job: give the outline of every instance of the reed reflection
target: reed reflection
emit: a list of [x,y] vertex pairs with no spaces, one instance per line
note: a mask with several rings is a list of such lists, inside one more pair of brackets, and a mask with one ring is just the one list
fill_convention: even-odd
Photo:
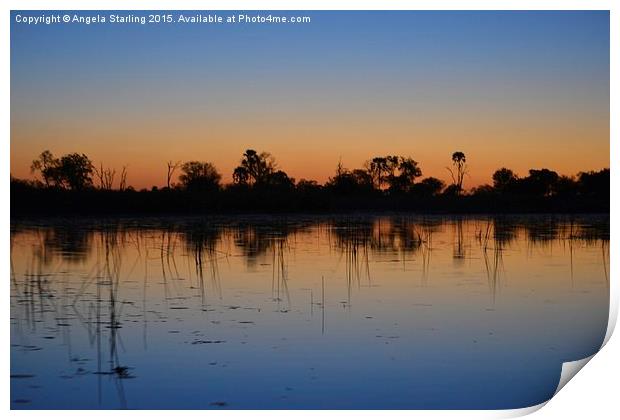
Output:
[[[360,216],[284,220],[172,219],[97,221],[62,224],[19,223],[11,229],[11,347],[14,381],[31,374],[61,390],[62,385],[55,380],[82,381],[94,396],[93,404],[99,407],[136,408],[141,400],[133,383],[147,386],[142,377],[157,378],[158,371],[144,366],[143,355],[155,354],[153,363],[160,363],[162,349],[189,358],[219,354],[214,350],[196,354],[200,346],[230,345],[227,355],[246,354],[244,348],[266,340],[270,349],[279,349],[293,337],[301,344],[316,331],[327,340],[366,340],[381,337],[396,346],[404,331],[384,335],[380,329],[429,319],[430,325],[413,327],[407,331],[437,331],[437,326],[450,330],[445,308],[459,308],[466,313],[493,309],[499,317],[508,302],[516,302],[534,290],[546,297],[539,302],[564,302],[558,311],[574,314],[575,305],[586,298],[604,305],[609,292],[609,223],[606,217],[503,217],[449,218],[426,216],[364,217]],[[26,362],[48,354],[50,368],[42,369],[36,363]],[[47,350],[58,343],[65,356],[63,362]],[[29,393],[32,388],[21,388],[23,381],[12,384],[17,393]],[[343,328],[347,333],[340,337],[333,335]],[[485,301],[473,298],[481,293]]]

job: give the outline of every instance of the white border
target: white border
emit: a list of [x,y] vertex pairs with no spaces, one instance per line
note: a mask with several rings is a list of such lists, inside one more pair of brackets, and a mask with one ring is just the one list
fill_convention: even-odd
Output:
[[[0,163],[4,176],[0,179],[1,193],[5,203],[9,202],[10,144],[10,47],[9,37],[10,25],[9,10],[16,10],[186,10],[200,9],[213,10],[412,10],[584,10],[610,10],[611,82],[610,118],[611,122],[610,159],[611,163],[619,161],[618,138],[618,59],[618,46],[620,22],[620,2],[609,0],[442,0],[429,1],[417,0],[384,2],[364,0],[354,2],[339,0],[299,0],[285,1],[279,0],[181,1],[145,0],[54,0],[4,0],[1,7],[4,13],[0,26],[3,41],[0,47],[2,88],[4,100],[0,101],[2,144]],[[570,382],[560,394],[549,402],[549,407],[536,413],[533,417],[572,419],[586,416],[598,419],[615,418],[618,412],[616,381],[620,372],[620,343],[614,337],[579,375],[579,380]],[[115,417],[128,418],[138,415],[163,418],[172,414],[201,419],[205,415],[215,418],[259,417],[274,420],[295,418],[309,419],[318,415],[330,418],[340,418],[346,414],[341,411],[245,411],[227,412],[177,411],[170,413],[163,411],[143,411],[139,412],[114,412]],[[393,418],[472,418],[476,419],[512,417],[530,413],[545,405],[518,410],[490,411],[358,411],[346,413],[360,419],[374,418],[376,414]],[[9,282],[5,280],[4,316],[1,325],[2,337],[6,337],[2,350],[2,402],[6,410],[10,408],[9,349]],[[86,415],[92,418],[107,418],[111,413],[103,411],[22,411],[11,411],[10,415],[20,419],[43,415],[53,418],[80,418]],[[620,174],[616,173],[615,166],[612,170],[611,233],[610,261],[620,261],[618,248],[614,246],[618,231],[615,219],[618,209],[618,198],[615,191],[620,182]],[[1,268],[7,280],[9,271],[9,206],[5,204],[1,209],[5,227],[1,232],[2,240],[0,244]],[[619,296],[616,278],[618,271],[616,264],[611,262],[611,292],[610,321],[606,341],[610,338],[617,317]]]

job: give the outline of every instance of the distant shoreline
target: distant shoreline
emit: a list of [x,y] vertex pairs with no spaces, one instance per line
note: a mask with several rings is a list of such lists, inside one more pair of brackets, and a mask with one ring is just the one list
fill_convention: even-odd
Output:
[[347,215],[377,213],[385,214],[396,213],[445,215],[502,214],[584,214],[589,213],[610,214],[609,197],[539,197],[505,196],[498,194],[422,197],[409,195],[389,196],[378,193],[366,195],[344,195],[324,192],[316,195],[306,195],[299,193],[282,194],[271,191],[247,191],[243,194],[234,194],[224,191],[208,194],[197,194],[185,191],[171,190],[147,191],[114,191],[88,190],[80,191],[26,188],[11,190],[11,219],[33,216],[37,217],[80,216],[110,217],[195,216],[208,215],[239,216],[256,214],[282,216],[287,214],[304,215]]
[[[531,169],[524,178],[504,166],[492,174],[493,185],[486,184],[467,190],[463,186],[468,171],[466,154],[461,151],[452,152],[450,172],[452,181],[450,185],[435,177],[423,177],[419,163],[410,157],[393,155],[377,156],[366,162],[363,168],[349,170],[339,162],[334,175],[324,185],[312,180],[296,180],[277,168],[275,160],[270,153],[247,149],[233,172],[233,184],[221,184],[222,176],[213,164],[205,161],[167,162],[166,186],[137,190],[127,184],[127,169],[123,166],[117,190],[114,183],[116,170],[101,165],[98,169],[86,155],[77,153],[67,154],[57,158],[47,149],[31,165],[32,172],[39,174],[41,179],[30,180],[11,177],[11,216],[26,215],[150,215],[173,214],[179,215],[264,213],[268,214],[301,213],[411,212],[444,214],[479,213],[608,213],[610,209],[610,169],[580,172],[575,176],[565,176],[547,168]],[[173,182],[177,168],[180,172],[177,183]]]
[[64,214],[35,214],[11,215],[10,224],[46,222],[74,222],[78,223],[89,222],[113,222],[158,221],[162,222],[171,221],[207,221],[219,223],[226,223],[232,221],[255,222],[283,222],[310,221],[314,222],[327,221],[334,219],[365,220],[375,218],[417,218],[433,220],[438,219],[466,219],[505,218],[509,219],[530,218],[574,218],[578,219],[587,218],[609,218],[611,213],[592,212],[574,213],[550,212],[544,213],[445,213],[389,211],[380,212],[364,212],[296,213],[240,213],[170,214],[122,214],[106,215],[96,214],[86,215]]

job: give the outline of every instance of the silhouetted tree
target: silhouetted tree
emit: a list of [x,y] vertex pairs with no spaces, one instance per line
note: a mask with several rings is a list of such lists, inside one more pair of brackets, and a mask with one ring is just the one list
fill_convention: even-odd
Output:
[[233,181],[238,184],[248,185],[252,186],[253,185],[267,183],[269,177],[274,173],[276,166],[275,161],[270,154],[266,152],[258,153],[254,150],[248,149],[244,154],[239,166],[233,170]]
[[93,165],[89,158],[84,154],[72,153],[61,157],[60,162],[60,169],[63,181],[73,190],[81,190],[86,188],[92,186],[92,181]]
[[372,179],[367,172],[363,169],[355,169],[350,173],[355,181],[355,183],[365,189],[372,189],[373,184]]
[[[74,211],[81,212],[166,211],[185,210],[196,211],[255,210],[260,211],[329,210],[384,210],[492,211],[533,211],[604,212],[609,211],[610,173],[608,168],[597,171],[581,172],[576,176],[562,176],[549,169],[530,169],[528,177],[520,178],[510,169],[502,168],[493,172],[493,186],[483,185],[474,188],[464,197],[463,180],[467,171],[465,153],[455,152],[452,156],[452,184],[446,187],[443,181],[432,177],[415,182],[422,172],[413,158],[394,155],[376,157],[366,162],[364,169],[349,170],[339,161],[335,174],[324,186],[312,181],[302,179],[297,183],[282,170],[277,170],[274,159],[267,153],[259,153],[250,149],[244,153],[240,164],[233,172],[234,182],[216,194],[197,194],[180,192],[180,186],[186,191],[220,191],[221,176],[210,162],[189,161],[182,164],[168,162],[167,186],[161,190],[156,186],[138,191],[126,186],[126,166],[120,174],[119,191],[126,191],[122,194],[89,192],[74,195],[57,189],[83,190],[93,186],[92,175],[97,176],[101,189],[112,190],[116,172],[112,169],[96,168],[85,154],[73,153],[57,158],[47,149],[32,162],[31,170],[40,174],[42,180],[28,181],[11,178],[12,211],[19,213],[37,212],[41,202],[45,202],[47,211],[58,214]],[[174,193],[161,193],[169,188],[177,165],[182,170],[178,191]]]
[[249,172],[246,167],[239,166],[234,169],[232,177],[233,178],[233,182],[238,185],[245,186],[250,185],[250,176]]
[[59,170],[60,160],[55,158],[49,150],[45,150],[39,155],[38,159],[34,160],[31,165],[31,173],[40,172],[42,180],[46,186],[54,185],[57,186],[62,186],[62,178]]
[[610,190],[610,170],[607,168],[599,171],[579,172],[577,181],[580,194],[586,196],[597,196],[602,198],[605,197],[609,198]]
[[133,190],[134,189],[130,186],[128,189],[126,185],[127,171],[127,166],[123,166],[121,172],[120,176],[119,189],[121,191],[125,191],[123,190],[129,189]]
[[495,171],[492,177],[493,183],[494,188],[501,192],[503,192],[507,190],[514,185],[518,178],[515,173],[511,170],[506,168],[502,168]]
[[100,163],[100,168],[98,169],[93,165],[93,171],[99,180],[99,185],[100,189],[107,190],[111,190],[113,185],[114,179],[116,172],[113,168],[104,168],[102,163]]
[[452,154],[452,164],[454,169],[447,168],[451,175],[453,182],[456,188],[456,194],[459,195],[462,191],[463,187],[463,183],[464,177],[467,171],[466,158],[465,153],[458,151]]
[[279,189],[283,189],[290,190],[294,188],[295,182],[294,178],[290,178],[284,171],[280,170],[274,172],[268,176],[265,182],[271,187]]
[[395,173],[398,162],[398,157],[389,155],[384,157],[375,157],[365,164],[366,170],[370,176],[374,187],[379,190],[383,189],[384,185],[388,184],[389,177]]
[[321,189],[321,185],[319,185],[317,181],[313,180],[300,179],[296,184],[296,188],[300,191],[317,191]]
[[372,175],[365,169],[357,169],[350,171],[342,166],[341,162],[339,162],[336,171],[336,175],[330,179],[326,184],[326,187],[340,194],[348,194],[366,192],[374,190],[374,183]]
[[189,162],[185,162],[181,167],[182,173],[179,177],[179,179],[185,189],[196,191],[211,191],[218,190],[220,186],[221,175],[217,171],[214,165],[208,162],[191,161]]
[[419,167],[417,162],[410,157],[398,157],[398,164],[397,168],[399,173],[397,175],[394,173],[390,174],[388,181],[390,186],[389,189],[392,192],[404,192],[409,191],[414,184],[416,179],[422,175],[422,171]]
[[415,194],[420,196],[427,197],[438,195],[442,191],[446,184],[441,180],[433,177],[425,178],[418,183],[413,186],[412,191]]
[[554,194],[556,185],[559,178],[559,175],[554,171],[545,168],[540,170],[532,169],[529,170],[529,176],[523,180],[526,191],[528,194],[538,196],[549,196]]
[[179,167],[182,163],[178,161],[176,162],[168,161],[167,164],[167,188],[170,188],[172,179],[173,179],[174,173]]
[[410,157],[389,155],[384,157],[376,157],[366,163],[365,167],[374,188],[381,190],[385,187],[392,192],[399,192],[408,191],[414,183],[416,178],[422,174],[417,162]]
[[60,159],[55,158],[51,152],[46,149],[39,157],[39,159],[33,161],[31,168],[32,172],[39,171],[46,186],[52,185],[63,188],[69,188],[73,190],[81,190],[86,188],[92,186],[92,181],[93,165],[89,158],[83,154],[74,153],[62,156]]

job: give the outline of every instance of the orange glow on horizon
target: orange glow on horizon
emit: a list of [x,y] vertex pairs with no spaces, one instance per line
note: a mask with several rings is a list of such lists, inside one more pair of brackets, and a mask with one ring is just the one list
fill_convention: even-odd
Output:
[[547,167],[567,176],[586,170],[598,170],[609,166],[609,125],[595,118],[584,119],[572,124],[568,121],[531,120],[525,127],[516,117],[513,121],[501,118],[483,122],[475,119],[454,120],[443,125],[436,121],[425,122],[402,118],[386,122],[384,116],[354,119],[343,117],[325,119],[323,124],[308,125],[308,117],[286,122],[278,118],[274,118],[234,125],[226,121],[203,122],[190,118],[186,121],[121,121],[115,125],[103,124],[95,119],[82,119],[78,121],[44,121],[31,125],[13,121],[11,137],[11,175],[20,178],[31,178],[30,163],[44,150],[49,149],[57,156],[74,152],[85,153],[97,165],[116,168],[117,172],[126,164],[128,168],[127,183],[138,189],[166,185],[166,161],[203,160],[213,162],[222,175],[224,183],[232,182],[231,175],[246,148],[271,152],[279,167],[297,180],[304,178],[324,183],[333,175],[339,159],[347,169],[361,168],[365,161],[375,156],[393,154],[413,157],[421,165],[423,177],[434,176],[449,183],[450,176],[447,170],[452,152],[458,150],[466,153],[469,171],[464,184],[468,188],[491,182],[491,175],[496,169],[507,167],[524,177],[529,169]]

